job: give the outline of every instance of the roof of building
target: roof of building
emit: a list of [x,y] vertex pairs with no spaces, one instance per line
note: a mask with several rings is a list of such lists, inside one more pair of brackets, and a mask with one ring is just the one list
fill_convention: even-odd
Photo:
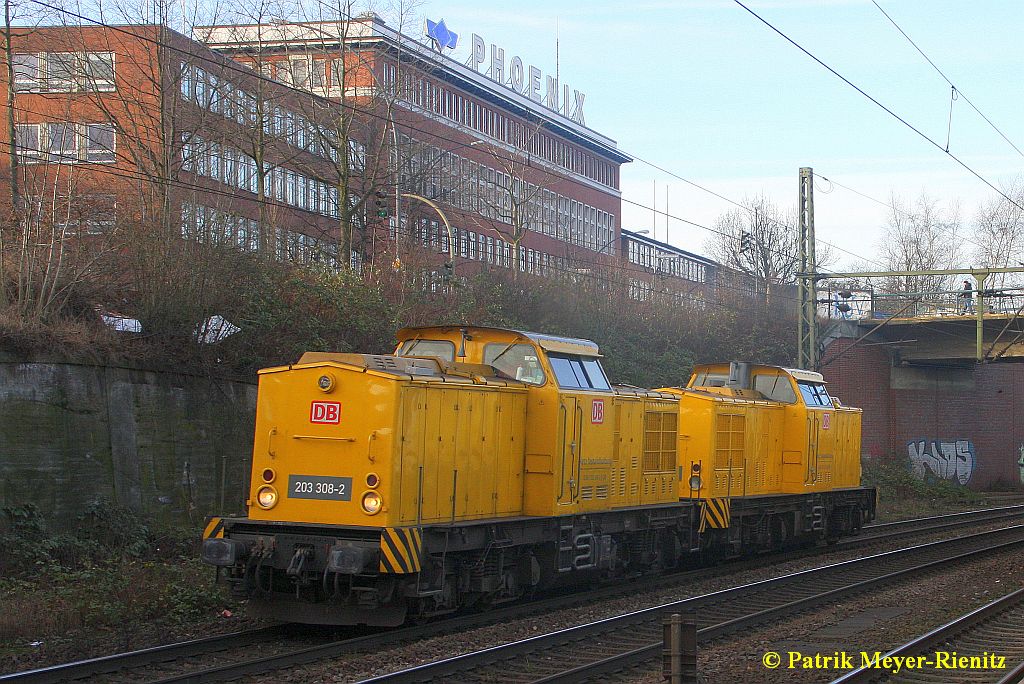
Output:
[[628,230],[623,228],[621,231],[622,237],[634,241],[652,246],[660,251],[668,254],[686,258],[700,262],[710,266],[719,266],[719,263],[711,259],[688,251],[672,245],[668,243],[657,240],[640,233]]
[[258,45],[263,49],[306,44],[322,49],[341,43],[384,43],[390,51],[406,59],[413,59],[429,67],[433,76],[452,83],[478,97],[504,109],[525,116],[539,119],[547,129],[613,161],[624,163],[632,161],[632,157],[618,150],[614,140],[562,115],[510,88],[500,85],[483,74],[445,54],[439,53],[411,37],[389,27],[376,14],[350,22],[315,22],[279,23],[267,25],[227,25],[195,27],[197,37],[215,50],[239,49],[247,45]]

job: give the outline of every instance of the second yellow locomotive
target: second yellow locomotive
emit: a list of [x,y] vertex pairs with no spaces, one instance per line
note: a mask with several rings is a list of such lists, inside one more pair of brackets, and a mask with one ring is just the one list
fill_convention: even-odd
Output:
[[227,569],[227,579],[261,611],[274,618],[302,622],[395,625],[412,613],[426,617],[476,604],[514,600],[526,592],[587,578],[626,576],[665,569],[693,556],[720,556],[851,533],[874,516],[874,491],[860,486],[860,412],[830,398],[819,373],[741,363],[697,367],[686,388],[651,390],[610,385],[595,344],[584,340],[484,327],[404,328],[394,355],[307,353],[297,364],[260,371],[255,445],[247,517],[212,519],[202,548],[205,561]]

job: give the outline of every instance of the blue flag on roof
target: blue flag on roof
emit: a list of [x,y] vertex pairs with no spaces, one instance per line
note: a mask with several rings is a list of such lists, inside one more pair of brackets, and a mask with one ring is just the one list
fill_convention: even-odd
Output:
[[427,35],[433,42],[437,50],[440,51],[446,48],[455,49],[458,41],[458,35],[450,30],[445,24],[443,19],[438,22],[434,22],[428,19],[426,21],[426,31]]

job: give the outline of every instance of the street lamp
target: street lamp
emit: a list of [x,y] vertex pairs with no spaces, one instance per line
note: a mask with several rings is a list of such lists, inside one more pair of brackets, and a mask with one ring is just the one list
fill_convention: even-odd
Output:
[[449,240],[448,244],[449,248],[449,261],[445,264],[445,268],[449,271],[449,274],[454,275],[454,236],[449,222],[446,216],[436,203],[425,197],[410,193],[400,193],[401,197],[418,200],[426,204],[435,210],[442,220],[448,233]]

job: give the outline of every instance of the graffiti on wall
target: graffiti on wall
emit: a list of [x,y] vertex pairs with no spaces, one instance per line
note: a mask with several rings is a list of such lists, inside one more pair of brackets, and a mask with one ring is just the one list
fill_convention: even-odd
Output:
[[1019,453],[1020,457],[1018,461],[1020,481],[1024,485],[1024,444],[1022,444],[1019,449]]
[[[920,439],[908,442],[908,450],[914,472],[921,478],[931,476],[965,485],[971,480],[976,464],[976,453],[973,443],[968,440],[933,440]],[[1024,481],[1024,465],[1022,465],[1022,481]],[[1021,460],[1024,462],[1024,453]]]

